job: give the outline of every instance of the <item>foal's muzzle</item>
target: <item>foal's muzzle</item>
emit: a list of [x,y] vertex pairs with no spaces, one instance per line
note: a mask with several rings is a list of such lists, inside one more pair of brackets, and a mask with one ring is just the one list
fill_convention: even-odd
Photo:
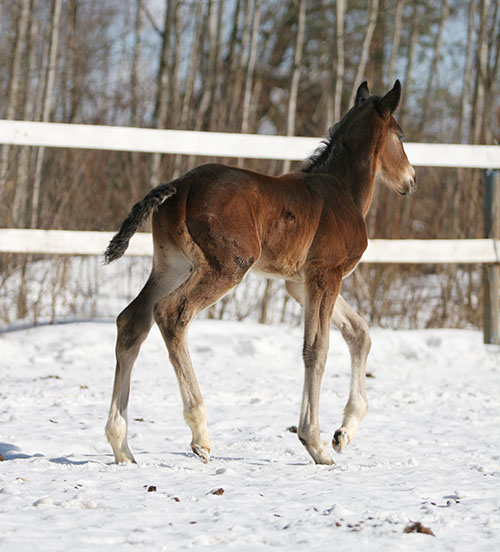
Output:
[[415,170],[412,166],[412,173],[414,174],[410,174],[404,183],[402,189],[398,191],[402,195],[408,195],[413,193],[417,188],[417,177],[415,173]]
[[417,187],[416,184],[416,176],[414,175],[413,177],[409,177],[405,182],[402,190],[398,190],[401,195],[407,195],[411,194],[415,192]]

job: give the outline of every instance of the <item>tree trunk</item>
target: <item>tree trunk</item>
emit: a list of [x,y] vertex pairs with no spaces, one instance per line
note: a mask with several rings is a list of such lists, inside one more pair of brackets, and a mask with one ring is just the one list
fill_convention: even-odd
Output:
[[[17,169],[17,184],[14,191],[13,210],[12,217],[15,226],[22,228],[28,223],[26,219],[28,199],[28,190],[30,166],[30,160],[32,148],[25,146],[21,148]],[[25,95],[25,101],[23,113],[23,119],[27,121],[32,119],[34,113],[35,93],[32,89],[31,84],[32,77],[35,73],[36,69],[36,52],[37,54],[36,42],[39,30],[38,20],[34,15],[38,4],[38,0],[32,0],[30,9],[32,16],[30,19],[30,29],[25,57],[28,59],[27,68],[25,72],[25,81],[24,85]]]
[[137,127],[139,123],[138,103],[139,75],[139,66],[142,42],[141,41],[142,21],[142,17],[141,15],[143,0],[136,0],[136,12],[134,34],[134,44],[131,73],[131,88],[130,125],[133,127]]
[[241,130],[242,134],[248,132],[249,124],[249,119],[250,105],[252,93],[252,88],[255,69],[258,41],[258,36],[260,24],[260,20],[262,0],[256,0],[252,25],[252,32],[250,46],[250,51],[246,74],[243,104],[243,109]]
[[214,90],[216,76],[217,46],[217,16],[220,5],[214,0],[210,0],[208,16],[208,33],[209,45],[208,68],[208,72],[203,83],[203,92],[197,116],[197,121],[195,126],[195,130],[199,130],[203,128],[205,120],[205,116],[211,104]]
[[365,37],[363,43],[360,59],[357,69],[349,102],[349,107],[351,107],[354,103],[356,92],[361,81],[366,68],[371,43],[377,20],[378,10],[378,4],[379,0],[371,0],[369,10]]
[[[143,0],[136,0],[136,6],[134,28],[134,44],[132,58],[132,63],[130,77],[130,90],[131,94],[130,109],[130,123],[131,127],[136,127],[140,126],[139,109],[139,67],[141,55],[142,39],[141,41],[142,23],[142,18]],[[131,171],[132,175],[129,181],[130,196],[134,202],[139,194],[139,183],[140,179],[139,172],[139,166],[140,154],[137,152],[131,152]]]
[[441,12],[438,30],[436,35],[433,52],[433,56],[430,70],[428,74],[427,83],[424,92],[424,98],[423,102],[422,113],[418,130],[418,135],[421,137],[426,121],[427,123],[428,116],[429,104],[432,93],[432,88],[434,79],[437,75],[437,70],[442,48],[444,24],[448,16],[449,9],[448,0],[442,0],[441,8]]
[[413,72],[413,67],[417,42],[419,37],[418,32],[419,8],[417,4],[412,4],[412,14],[409,22],[410,28],[410,35],[407,56],[407,61],[404,79],[404,93],[402,97],[399,109],[399,118],[401,126],[404,128],[404,119],[407,105],[406,98],[409,97],[412,86]]
[[336,77],[334,103],[334,123],[340,119],[341,115],[342,92],[344,83],[344,67],[345,63],[344,42],[344,23],[346,7],[346,0],[336,0],[336,29],[337,33],[336,40],[337,49],[336,60]]
[[387,70],[385,61],[386,53],[386,36],[390,31],[387,27],[387,20],[389,13],[389,4],[392,8],[394,0],[378,0],[377,15],[372,38],[370,42],[366,66],[364,72],[360,76],[361,80],[367,80],[373,90],[382,90],[385,86],[385,77]]
[[223,74],[222,67],[223,63],[222,46],[223,24],[224,8],[227,4],[220,2],[218,9],[216,39],[216,46],[214,66],[214,73],[212,85],[212,91],[211,96],[212,100],[212,104],[209,127],[210,130],[220,130],[220,123],[221,117],[224,107],[222,104],[221,91],[223,79]]
[[488,58],[485,96],[485,101],[482,136],[485,144],[494,144],[498,138],[493,135],[494,106],[497,95],[495,92],[495,86],[498,81],[499,60],[500,50],[500,33],[499,10],[499,3],[498,0],[493,3],[493,12],[488,18],[491,22],[490,29],[488,33],[489,38],[487,60]]
[[[53,7],[51,29],[51,34],[49,58],[49,62],[47,70],[47,79],[44,104],[43,105],[42,122],[49,122],[53,105],[54,95],[54,88],[58,49],[59,31],[61,11],[61,0],[53,0]],[[39,202],[41,178],[45,148],[40,146],[37,156],[32,196],[30,224],[31,228],[36,228],[38,224]]]
[[225,76],[226,89],[225,108],[225,114],[226,128],[231,131],[234,131],[232,116],[232,107],[231,98],[233,98],[236,82],[236,77],[238,70],[238,57],[236,54],[236,46],[238,39],[238,34],[241,5],[241,0],[237,0],[236,5],[234,10],[232,31],[229,40],[229,48],[226,60],[227,65],[229,68],[229,75]]
[[[203,91],[195,121],[194,129],[198,131],[203,129],[205,125],[205,118],[207,111],[211,105],[213,90],[215,79],[217,44],[217,15],[219,7],[218,3],[214,0],[210,0],[208,6],[208,39],[209,43],[208,72],[206,75],[201,75],[203,82]],[[189,166],[195,164],[196,156],[192,155],[187,158]]]
[[329,0],[322,0],[322,23],[321,30],[322,34],[325,38],[320,51],[321,59],[321,68],[320,70],[323,75],[322,82],[322,95],[324,99],[324,106],[318,106],[321,111],[324,124],[324,129],[323,134],[327,134],[326,133],[334,121],[334,86],[333,71],[334,63],[333,50],[329,39],[332,34],[330,31],[330,22],[328,19],[328,13],[332,7]]
[[464,139],[463,135],[463,124],[467,107],[470,98],[470,90],[472,79],[472,61],[474,37],[475,10],[476,0],[470,0],[469,5],[468,34],[467,41],[466,58],[460,108],[457,125],[456,138],[457,142],[461,143]]
[[[10,81],[5,119],[15,119],[18,101],[20,78],[21,71],[20,70],[22,54],[26,47],[26,32],[28,23],[30,0],[22,0],[17,28],[17,33],[10,75]],[[7,185],[10,145],[4,144],[1,149],[0,158],[0,206],[4,203],[3,198]]]
[[[169,87],[170,79],[169,66],[171,50],[171,29],[175,7],[177,0],[166,0],[162,47],[157,83],[157,95],[155,109],[155,125],[157,129],[163,129],[166,125],[168,112],[169,94]],[[161,153],[154,153],[152,156],[151,181],[151,186],[155,187],[160,183],[161,167]]]
[[175,42],[173,65],[171,72],[172,76],[171,83],[172,110],[172,115],[169,122],[170,128],[177,128],[180,120],[181,104],[180,81],[180,71],[182,60],[182,46],[183,48],[182,34],[181,2],[178,2],[176,6],[174,18]]
[[240,108],[240,100],[246,65],[247,67],[247,51],[250,39],[251,30],[252,12],[254,8],[255,0],[247,0],[246,8],[243,26],[243,30],[239,65],[236,74],[235,83],[231,105],[231,115],[232,127],[236,130],[239,120],[237,124],[238,115]]
[[[195,24],[189,59],[185,81],[181,112],[179,124],[179,129],[186,130],[188,126],[194,88],[199,50],[199,46],[201,43],[201,37],[203,17],[203,2],[199,2],[197,6],[197,10],[195,18]],[[177,178],[180,173],[182,161],[182,156],[177,155],[175,159],[173,177]]]
[[[307,4],[306,0],[300,0],[299,7],[298,24],[294,60],[294,64],[291,83],[289,97],[287,120],[287,127],[286,136],[293,136],[295,132],[295,122],[298,90],[302,63],[302,58],[304,43],[306,12],[306,8]],[[283,164],[283,173],[289,172],[291,164],[290,160],[285,160]]]
[[398,0],[397,3],[395,16],[394,23],[394,31],[391,50],[391,56],[389,64],[388,82],[388,86],[392,86],[395,80],[396,74],[396,68],[398,57],[400,41],[401,37],[402,25],[402,19],[403,11],[406,0]]

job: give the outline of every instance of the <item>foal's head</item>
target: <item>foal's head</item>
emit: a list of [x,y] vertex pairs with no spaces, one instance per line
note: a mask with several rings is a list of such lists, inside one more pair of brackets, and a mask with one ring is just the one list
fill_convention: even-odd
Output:
[[401,85],[397,79],[392,89],[384,97],[371,96],[366,82],[362,83],[358,89],[354,109],[372,109],[375,113],[381,130],[380,137],[378,163],[376,170],[376,178],[378,182],[383,182],[390,188],[402,195],[410,194],[416,189],[414,168],[409,162],[403,147],[403,133],[393,114],[398,107],[401,95]]
[[397,80],[394,86],[384,97],[371,96],[366,82],[362,83],[357,91],[355,104],[343,118],[331,128],[327,138],[306,162],[302,170],[309,173],[349,172],[354,167],[362,167],[367,155],[370,161],[375,161],[375,165],[370,167],[377,180],[381,181],[402,195],[410,193],[415,190],[415,172],[408,160],[402,145],[402,130],[392,115],[399,104],[401,93],[401,84]]

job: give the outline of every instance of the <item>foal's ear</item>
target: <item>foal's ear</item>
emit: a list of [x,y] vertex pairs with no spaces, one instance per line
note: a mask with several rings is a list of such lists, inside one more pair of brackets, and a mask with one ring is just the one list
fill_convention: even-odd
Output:
[[367,81],[364,81],[358,88],[355,99],[355,104],[353,105],[357,105],[360,103],[364,102],[369,96],[370,95],[368,86]]
[[392,113],[396,110],[399,104],[401,96],[401,85],[399,80],[396,80],[394,85],[392,89],[380,100],[380,105],[383,109],[388,111]]

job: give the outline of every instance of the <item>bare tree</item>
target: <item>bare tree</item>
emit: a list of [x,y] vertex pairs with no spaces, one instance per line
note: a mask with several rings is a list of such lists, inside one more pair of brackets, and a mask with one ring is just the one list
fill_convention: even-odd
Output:
[[247,0],[243,26],[239,63],[236,72],[235,83],[233,89],[233,93],[231,105],[231,116],[232,126],[236,129],[237,114],[239,113],[239,107],[245,72],[248,57],[247,52],[249,45],[251,33],[252,17],[252,13],[255,4],[255,0]]
[[336,30],[337,34],[336,39],[337,52],[336,59],[336,75],[335,88],[334,111],[334,121],[340,120],[341,110],[342,93],[344,82],[344,67],[345,63],[344,42],[344,23],[346,7],[346,0],[336,0]]
[[242,134],[248,132],[249,124],[250,105],[252,92],[253,79],[255,70],[258,41],[258,36],[260,24],[260,20],[262,0],[256,0],[253,17],[252,28],[252,32],[250,44],[250,50],[247,67],[243,104],[243,109],[241,130]]
[[232,130],[232,117],[233,113],[232,112],[234,101],[234,93],[239,64],[239,59],[237,55],[237,49],[239,25],[242,0],[236,0],[236,2],[233,14],[233,22],[228,47],[228,53],[226,59],[226,67],[229,67],[229,74],[226,73],[224,81],[226,87],[225,112],[225,117],[226,127]]
[[354,79],[353,86],[349,102],[350,107],[354,102],[356,91],[361,81],[367,65],[370,46],[377,21],[379,0],[371,0],[368,12],[366,31],[362,47],[359,63],[357,67],[356,74]]
[[218,9],[216,33],[216,45],[214,67],[214,77],[212,83],[212,106],[211,108],[209,128],[214,129],[218,128],[220,123],[220,117],[223,110],[223,100],[221,96],[221,92],[223,77],[223,45],[222,43],[224,8],[228,4],[221,2]]
[[390,85],[394,82],[396,74],[396,66],[398,58],[402,27],[402,19],[403,11],[406,0],[397,0],[396,10],[395,14],[394,23],[394,28],[392,44],[391,51],[391,55],[389,64],[388,83]]
[[[175,8],[177,0],[166,0],[161,55],[157,83],[157,95],[155,109],[155,126],[159,129],[165,128],[167,120],[168,110],[170,76],[169,69],[169,65],[171,50],[171,30]],[[155,153],[152,155],[151,172],[151,186],[154,187],[160,183],[161,165],[161,153]]]
[[[47,69],[47,79],[42,117],[42,121],[48,122],[51,114],[54,98],[54,88],[58,48],[60,19],[61,15],[61,0],[53,0],[53,6],[51,28],[51,35],[49,57],[49,63]],[[39,147],[38,152],[35,170],[35,174],[33,186],[31,207],[30,226],[35,229],[38,224],[39,202],[41,178],[45,151],[45,147]]]
[[[39,27],[38,20],[35,13],[38,4],[38,0],[31,0],[30,12],[31,12],[29,33],[26,54],[28,61],[25,72],[24,89],[25,94],[23,116],[23,120],[32,120],[34,107],[35,95],[31,85],[32,77],[35,73],[36,69],[36,41],[38,37]],[[21,149],[17,166],[17,184],[14,191],[13,210],[12,217],[14,224],[20,227],[24,227],[27,222],[25,218],[27,213],[26,207],[28,203],[28,186],[30,167],[31,148],[26,146]]]
[[481,0],[479,11],[479,29],[477,39],[476,62],[476,75],[471,117],[471,131],[470,142],[476,144],[480,142],[481,138],[482,122],[484,114],[484,104],[486,84],[488,59],[487,30],[488,30],[487,21],[489,13],[490,0]]
[[218,2],[214,0],[210,0],[208,10],[208,43],[209,48],[208,63],[208,73],[204,75],[203,90],[197,115],[195,129],[199,130],[204,127],[205,117],[210,107],[215,86],[217,58],[217,26],[218,12],[220,7]]
[[[188,126],[189,116],[192,105],[192,100],[194,89],[194,84],[196,75],[199,52],[199,46],[201,42],[201,38],[203,17],[203,10],[204,4],[200,1],[197,6],[194,29],[184,86],[184,91],[182,97],[182,104],[179,124],[179,128],[185,130]],[[181,170],[182,156],[176,155],[174,163],[174,178],[178,177]]]
[[[297,98],[302,62],[302,58],[304,42],[306,15],[306,8],[307,4],[306,0],[299,0],[299,8],[297,34],[294,57],[294,62],[289,97],[287,117],[287,128],[286,132],[287,136],[293,136],[295,132],[295,121],[297,105]],[[289,172],[291,164],[290,160],[285,160],[283,164],[283,173]]]
[[136,8],[134,34],[134,44],[132,60],[130,89],[131,93],[130,118],[130,123],[132,127],[138,126],[139,120],[138,106],[139,88],[139,65],[141,54],[141,49],[142,45],[141,41],[142,23],[142,18],[143,0],[136,0]]
[[444,25],[449,13],[449,7],[448,0],[442,0],[439,24],[434,43],[432,59],[431,65],[428,73],[427,82],[424,91],[424,96],[422,108],[422,113],[419,126],[418,133],[420,135],[428,118],[428,113],[433,82],[437,75],[438,64],[440,60],[442,48]]
[[415,56],[415,51],[419,35],[419,20],[420,16],[419,11],[419,5],[413,2],[411,15],[408,22],[410,28],[408,48],[407,51],[407,60],[404,79],[404,87],[405,93],[403,94],[399,110],[399,118],[402,126],[404,123],[404,119],[406,112],[407,103],[406,98],[409,96],[412,89],[413,75],[413,68]]
[[457,125],[456,138],[459,143],[463,140],[463,124],[466,114],[467,105],[470,99],[470,93],[472,78],[472,59],[473,55],[475,12],[476,0],[469,0],[469,6],[468,29],[467,40],[466,57],[460,109],[458,116]]
[[[26,47],[26,35],[30,4],[29,0],[22,0],[17,28],[17,34],[14,52],[10,74],[10,82],[5,119],[15,119],[18,102],[18,96],[21,72],[20,70],[22,54]],[[1,204],[7,183],[8,174],[9,154],[10,148],[8,144],[4,144],[1,149],[0,158],[0,204]]]
[[497,92],[498,88],[498,80],[500,49],[500,13],[499,6],[500,2],[497,0],[493,2],[491,15],[489,16],[490,24],[490,28],[488,32],[488,52],[487,56],[488,62],[486,84],[485,103],[483,121],[483,134],[484,143],[491,144],[498,142],[498,137],[494,136],[493,130],[494,110],[495,100],[498,96]]

